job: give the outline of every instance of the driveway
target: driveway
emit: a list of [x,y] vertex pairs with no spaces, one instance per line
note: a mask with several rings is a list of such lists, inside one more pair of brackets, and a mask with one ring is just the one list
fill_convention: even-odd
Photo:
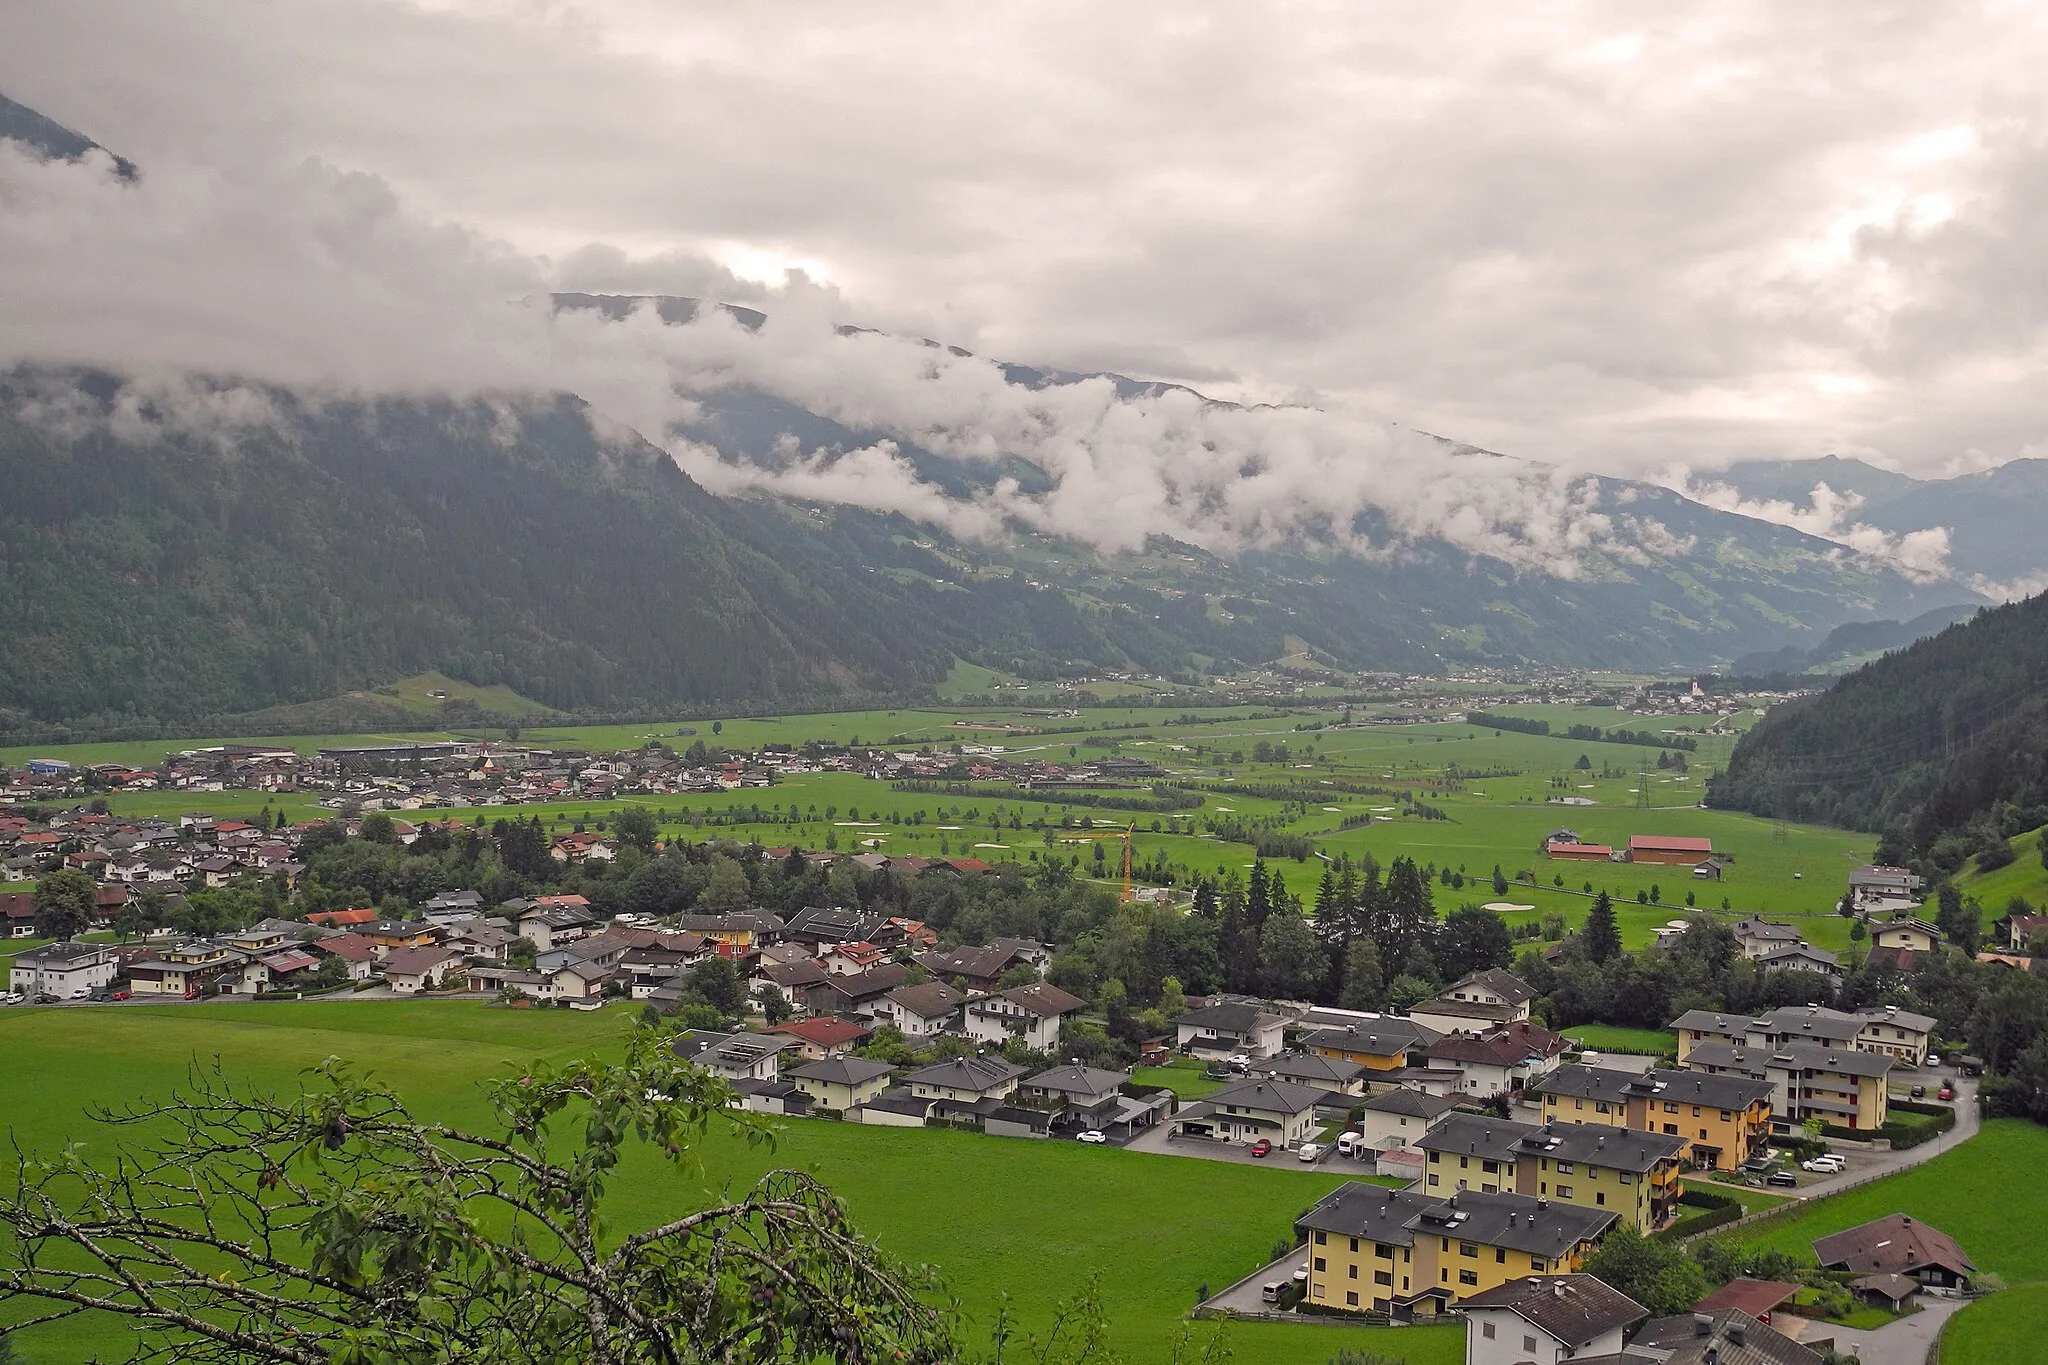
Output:
[[1277,1306],[1265,1303],[1262,1297],[1263,1286],[1269,1282],[1277,1282],[1289,1280],[1296,1270],[1306,1266],[1309,1252],[1307,1246],[1296,1246],[1285,1256],[1266,1265],[1243,1280],[1204,1302],[1201,1306],[1250,1314],[1279,1312]]
[[[1174,1135],[1171,1122],[1155,1125],[1124,1145],[1130,1150],[1198,1158],[1259,1166],[1278,1166],[1296,1170],[1304,1165],[1294,1151],[1276,1148],[1265,1158],[1255,1158],[1250,1153],[1250,1144]],[[1335,1168],[1350,1170],[1356,1166],[1358,1174],[1371,1175],[1371,1169],[1349,1160],[1336,1158],[1333,1147],[1327,1147],[1313,1164],[1319,1166],[1334,1164]]]
[[1851,1158],[1852,1168],[1844,1174],[1803,1187],[1797,1192],[1801,1198],[1813,1198],[1837,1192],[1881,1176],[1889,1175],[1922,1163],[1974,1137],[1981,1125],[1977,1101],[1978,1083],[1976,1079],[1944,1075],[1933,1079],[1947,1080],[1956,1087],[1953,1103],[1956,1113],[1955,1126],[1934,1140],[1904,1150],[1855,1154]]
[[1922,1311],[1868,1332],[1817,1324],[1812,1335],[1822,1336],[1832,1332],[1836,1352],[1858,1356],[1863,1365],[1925,1365],[1930,1348],[1947,1320],[1964,1306],[1966,1301],[1946,1299],[1922,1295]]

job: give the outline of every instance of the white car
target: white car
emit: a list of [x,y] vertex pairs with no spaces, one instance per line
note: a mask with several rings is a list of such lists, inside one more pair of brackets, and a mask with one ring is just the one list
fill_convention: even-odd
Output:
[[13,1005],[22,1003],[25,998],[20,992],[11,992],[0,993],[0,1005]]
[[1310,1142],[1303,1142],[1298,1149],[1298,1157],[1302,1162],[1311,1163],[1317,1160],[1321,1156],[1324,1149],[1318,1144]]
[[1815,1173],[1833,1174],[1845,1171],[1847,1167],[1847,1161],[1840,1156],[1830,1154],[1809,1159],[1801,1163],[1801,1169]]
[[1106,1134],[1098,1130],[1088,1130],[1078,1134],[1077,1141],[1086,1144],[1105,1144],[1108,1140]]

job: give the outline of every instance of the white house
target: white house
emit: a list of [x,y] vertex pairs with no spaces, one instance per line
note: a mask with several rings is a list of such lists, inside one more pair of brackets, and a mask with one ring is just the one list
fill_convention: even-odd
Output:
[[1181,1015],[1176,1021],[1178,1047],[1181,1051],[1197,1056],[1227,1056],[1240,1053],[1255,1059],[1274,1056],[1282,1051],[1286,1018],[1254,1004],[1241,1002],[1227,1002],[1205,1006]]
[[917,985],[899,987],[887,993],[873,1007],[874,1022],[893,1026],[910,1038],[923,1038],[949,1031],[967,998],[965,994],[942,982],[932,981]]
[[1615,1357],[1622,1351],[1625,1331],[1649,1312],[1626,1295],[1588,1274],[1534,1275],[1510,1281],[1460,1301],[1466,1316],[1466,1365],[1557,1365],[1569,1359]]
[[1408,1147],[1446,1113],[1458,1106],[1458,1100],[1404,1087],[1390,1090],[1367,1101],[1362,1107],[1360,1129],[1369,1148],[1380,1150]]
[[10,977],[10,989],[32,999],[44,995],[66,1000],[84,998],[110,982],[118,970],[118,953],[109,945],[62,941],[24,952],[14,957]]
[[980,1041],[999,1043],[1013,1036],[1021,1039],[1035,1051],[1052,1052],[1058,1048],[1064,1021],[1086,1008],[1086,1002],[1047,982],[1039,981],[973,1000],[965,1007],[965,1028],[969,1036]]
[[392,952],[383,963],[387,983],[394,994],[415,994],[438,989],[465,975],[464,957],[459,953],[442,947],[421,947]]

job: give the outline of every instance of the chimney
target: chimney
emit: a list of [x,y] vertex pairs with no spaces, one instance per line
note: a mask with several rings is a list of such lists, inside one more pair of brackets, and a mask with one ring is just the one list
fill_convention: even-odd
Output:
[[1714,1320],[1710,1314],[1695,1312],[1693,1316],[1695,1335],[1711,1335]]

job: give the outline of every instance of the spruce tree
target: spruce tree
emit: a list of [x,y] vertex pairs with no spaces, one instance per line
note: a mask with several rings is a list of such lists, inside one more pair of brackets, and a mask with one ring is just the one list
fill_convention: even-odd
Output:
[[1621,937],[1613,905],[1608,893],[1602,891],[1597,897],[1580,932],[1588,958],[1595,963],[1605,963],[1621,953]]

